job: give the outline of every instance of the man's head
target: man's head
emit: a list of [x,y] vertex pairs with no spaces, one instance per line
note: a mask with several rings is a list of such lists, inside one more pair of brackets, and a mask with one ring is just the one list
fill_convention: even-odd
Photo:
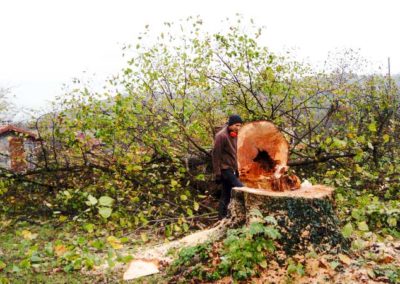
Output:
[[241,127],[243,123],[243,121],[239,115],[230,115],[228,121],[228,128],[230,132],[234,132],[237,133]]

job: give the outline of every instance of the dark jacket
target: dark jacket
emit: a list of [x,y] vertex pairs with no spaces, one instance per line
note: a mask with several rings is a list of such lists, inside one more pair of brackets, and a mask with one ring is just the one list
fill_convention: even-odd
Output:
[[215,176],[221,176],[221,170],[226,169],[231,169],[237,172],[237,137],[232,137],[229,135],[228,126],[226,125],[216,134],[212,153],[213,171]]

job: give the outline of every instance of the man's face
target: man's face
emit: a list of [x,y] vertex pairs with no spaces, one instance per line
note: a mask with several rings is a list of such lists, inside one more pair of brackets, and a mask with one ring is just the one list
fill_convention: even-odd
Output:
[[237,123],[235,124],[234,124],[228,127],[229,131],[238,133],[238,132],[242,126],[242,125],[241,123]]

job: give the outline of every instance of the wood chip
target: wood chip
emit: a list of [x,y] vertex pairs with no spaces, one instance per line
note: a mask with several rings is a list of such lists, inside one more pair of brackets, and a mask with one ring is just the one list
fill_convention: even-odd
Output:
[[159,273],[158,264],[159,264],[158,260],[150,259],[136,259],[138,260],[133,260],[129,265],[129,266],[128,270],[124,273],[123,278],[125,280],[129,280],[139,278],[145,276],[154,274]]

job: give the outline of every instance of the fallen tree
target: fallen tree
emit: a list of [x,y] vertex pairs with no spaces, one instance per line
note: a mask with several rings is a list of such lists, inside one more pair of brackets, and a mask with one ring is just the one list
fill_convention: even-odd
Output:
[[166,254],[169,249],[185,246],[192,246],[208,241],[215,241],[224,237],[228,229],[239,227],[244,224],[248,225],[258,222],[267,215],[275,221],[281,237],[277,244],[279,248],[289,255],[309,250],[338,252],[349,247],[339,228],[339,222],[335,214],[332,196],[334,189],[320,185],[312,185],[306,182],[300,185],[300,179],[292,174],[288,174],[288,144],[283,136],[272,123],[264,121],[247,123],[239,132],[238,145],[238,162],[241,179],[246,186],[233,189],[232,199],[229,205],[229,214],[227,218],[216,224],[213,228],[195,233],[181,240],[144,251],[138,254],[135,261],[131,263],[124,279],[131,279],[133,271],[137,270],[135,265],[143,265],[143,259],[149,259],[150,265],[154,265],[154,260],[167,261]]

